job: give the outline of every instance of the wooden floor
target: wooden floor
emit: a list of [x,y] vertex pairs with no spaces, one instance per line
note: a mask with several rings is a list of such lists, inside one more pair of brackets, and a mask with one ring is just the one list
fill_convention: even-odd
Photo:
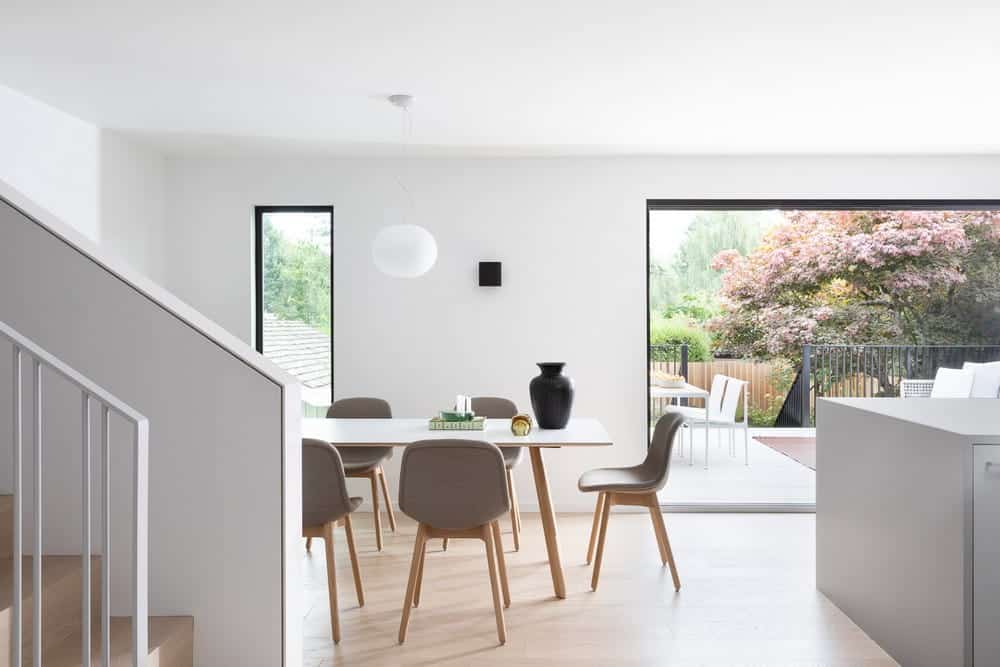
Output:
[[399,533],[386,532],[385,552],[375,552],[370,514],[359,514],[355,521],[367,606],[357,607],[342,529],[338,529],[336,550],[343,640],[335,647],[330,637],[322,541],[314,541],[312,556],[303,553],[306,609],[304,646],[306,667],[341,665],[663,665],[893,665],[897,664],[814,588],[814,515],[763,514],[667,514],[665,518],[683,585],[679,594],[673,591],[669,569],[661,565],[648,514],[616,513],[611,517],[599,591],[590,592],[590,569],[584,565],[591,515],[559,515],[560,537],[569,597],[561,601],[554,599],[538,515],[525,514],[520,553],[512,553],[508,524],[503,528],[513,604],[507,611],[508,641],[498,647],[482,541],[452,540],[446,553],[432,542],[428,552],[421,604],[412,614],[406,644],[397,645],[397,634],[416,525],[402,517]]

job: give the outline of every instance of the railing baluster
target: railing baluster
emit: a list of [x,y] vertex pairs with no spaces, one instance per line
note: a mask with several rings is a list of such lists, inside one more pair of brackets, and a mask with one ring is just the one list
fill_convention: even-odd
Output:
[[82,628],[81,665],[90,665],[91,657],[91,532],[91,432],[90,395],[84,391],[82,402],[82,476],[81,509],[82,513],[81,554],[82,582]]
[[12,371],[13,379],[12,395],[13,409],[12,419],[13,431],[13,458],[12,467],[14,503],[13,508],[13,601],[11,625],[11,664],[19,667],[22,663],[22,566],[23,554],[22,531],[23,492],[22,477],[22,373],[21,366],[22,350],[16,343],[13,347]]
[[148,511],[148,422],[140,421],[135,428],[134,452],[133,515],[133,618],[132,629],[134,667],[141,667],[145,665],[148,654],[148,623],[143,620],[148,618],[148,527],[147,523]]
[[111,593],[111,538],[110,526],[111,514],[110,456],[110,410],[106,405],[102,405],[102,454],[101,465],[102,487],[102,505],[101,510],[102,532],[101,541],[102,545],[101,564],[101,646],[102,664],[106,667],[111,667],[110,615]]
[[13,488],[12,603],[9,615],[9,663],[20,667],[24,661],[26,640],[24,636],[25,560],[24,526],[25,504],[24,464],[24,358],[32,359],[32,503],[33,538],[28,550],[32,558],[32,610],[31,665],[42,667],[42,657],[43,465],[43,432],[42,423],[43,393],[42,368],[46,367],[81,390],[81,454],[82,458],[81,485],[81,618],[81,663],[89,667],[92,661],[93,549],[92,408],[95,401],[101,407],[101,503],[100,638],[101,664],[111,667],[111,485],[110,418],[112,410],[136,426],[134,442],[135,466],[132,482],[133,518],[132,571],[134,579],[132,606],[132,624],[133,666],[146,666],[148,654],[148,419],[4,323],[0,321],[0,337],[12,342],[12,484]]
[[33,488],[34,529],[33,568],[33,662],[36,667],[41,667],[42,663],[41,649],[42,615],[42,440],[41,419],[42,398],[41,363],[35,358],[33,365],[34,386],[33,391],[34,453]]

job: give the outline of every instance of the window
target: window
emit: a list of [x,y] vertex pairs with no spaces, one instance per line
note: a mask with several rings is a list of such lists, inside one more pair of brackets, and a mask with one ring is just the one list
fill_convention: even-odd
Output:
[[303,384],[303,401],[317,406],[332,402],[333,338],[333,206],[258,206],[255,210],[255,344],[258,351],[297,378]]
[[816,399],[828,397],[898,397],[903,380],[933,378],[939,368],[1000,360],[1000,291],[996,287],[1000,264],[1000,201],[864,200],[655,200],[647,202],[648,382],[649,424],[680,402],[696,427],[705,405],[703,396],[714,391],[724,404],[712,420],[723,428],[691,428],[674,450],[689,464],[672,469],[669,502],[687,506],[809,508],[815,505],[816,441],[813,429]]

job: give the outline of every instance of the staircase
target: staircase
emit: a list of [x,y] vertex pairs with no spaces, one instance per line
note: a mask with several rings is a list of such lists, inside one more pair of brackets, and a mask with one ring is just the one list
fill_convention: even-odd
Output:
[[[43,556],[42,568],[43,580],[42,602],[43,622],[42,664],[48,667],[80,667],[82,638],[80,634],[82,589],[81,560],[78,556]],[[149,643],[148,664],[160,667],[191,667],[193,663],[193,619],[189,617],[154,617],[149,618]],[[8,665],[10,653],[12,592],[12,496],[0,496],[0,664]],[[24,556],[22,569],[23,612],[23,665],[31,665],[33,661],[31,641],[33,597],[31,581],[32,557]],[[111,663],[114,667],[132,665],[131,646],[131,618],[113,617],[111,625]],[[95,623],[91,644],[93,648],[92,665],[100,665],[100,627]],[[91,573],[94,588],[98,589],[100,580],[100,558],[92,557]],[[96,619],[99,615],[98,600],[94,595],[91,612]]]
[[[81,667],[81,610],[82,590],[81,559],[77,556],[43,556],[42,566],[43,578],[42,604],[43,616],[42,664],[48,667]],[[193,619],[189,617],[154,617],[149,617],[149,643],[148,664],[160,667],[191,667],[193,663]],[[12,592],[13,588],[12,543],[13,496],[0,496],[0,664],[7,665],[10,657]],[[32,557],[24,556],[22,569],[23,613],[23,665],[33,664],[31,640],[32,632],[32,613],[34,598],[31,581]],[[131,646],[131,618],[113,617],[111,625],[111,663],[114,667],[132,665]],[[93,648],[92,665],[100,665],[100,627],[95,623],[91,644]],[[100,558],[95,556],[92,560],[91,573],[94,589],[98,589],[100,581]],[[93,596],[92,615],[99,618],[98,597]]]

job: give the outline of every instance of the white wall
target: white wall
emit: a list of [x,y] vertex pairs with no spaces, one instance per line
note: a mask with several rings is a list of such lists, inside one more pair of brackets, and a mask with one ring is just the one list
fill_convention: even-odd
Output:
[[99,179],[99,131],[95,126],[8,88],[0,85],[0,179],[17,189],[91,239],[99,239],[98,201]]
[[165,205],[165,158],[155,151],[140,145],[117,132],[101,130],[100,155],[99,216],[101,245],[117,255],[156,281],[162,283],[164,274],[162,246]]
[[102,129],[0,84],[0,179],[90,239],[98,241],[140,271],[157,280],[163,277],[161,244],[164,208],[164,158],[156,151],[140,145],[120,133]]
[[[616,443],[612,450],[587,452],[567,450],[547,452],[556,508],[590,511],[594,500],[576,492],[576,477],[589,466],[636,463],[645,453],[645,203],[647,198],[693,197],[1000,197],[1000,157],[893,158],[708,158],[352,160],[239,160],[178,159],[168,162],[166,255],[168,287],[244,340],[251,340],[252,214],[254,204],[333,204],[335,208],[335,378],[337,396],[375,395],[387,398],[399,416],[429,416],[459,392],[511,396],[523,410],[530,410],[527,389],[536,361],[562,360],[578,386],[575,413],[603,419]],[[370,259],[370,244],[378,228],[394,218],[405,199],[394,180],[398,174],[415,196],[415,210],[410,219],[427,227],[439,241],[439,263],[424,278],[394,280],[377,272]],[[504,287],[484,290],[475,286],[478,260],[502,260]],[[517,479],[524,507],[535,504],[528,466],[521,466]],[[390,469],[391,482],[398,480],[398,456]]]

